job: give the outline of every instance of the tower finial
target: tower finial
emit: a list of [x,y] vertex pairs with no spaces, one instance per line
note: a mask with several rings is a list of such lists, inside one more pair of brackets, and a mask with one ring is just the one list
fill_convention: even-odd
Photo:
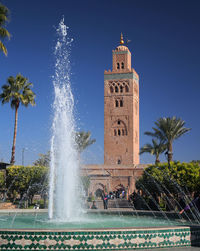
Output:
[[120,44],[123,45],[124,44],[123,35],[121,31]]

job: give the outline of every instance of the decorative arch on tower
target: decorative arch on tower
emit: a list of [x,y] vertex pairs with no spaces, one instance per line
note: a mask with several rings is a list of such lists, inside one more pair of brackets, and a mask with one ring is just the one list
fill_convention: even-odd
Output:
[[124,106],[124,102],[123,97],[121,97],[117,96],[116,98],[115,96],[114,103],[114,107],[118,108],[119,107],[120,108]]
[[127,80],[124,80],[115,82],[114,81],[109,83],[109,92],[110,94],[114,94],[116,93],[118,94],[125,93],[129,92],[129,82]]
[[127,127],[124,121],[120,119],[116,119],[118,120],[115,120],[111,128],[113,137],[114,136],[121,137],[129,135],[128,134]]

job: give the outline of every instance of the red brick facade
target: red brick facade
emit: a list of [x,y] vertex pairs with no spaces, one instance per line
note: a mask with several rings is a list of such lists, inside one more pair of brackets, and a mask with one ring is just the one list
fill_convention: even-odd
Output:
[[135,70],[131,66],[131,54],[128,48],[123,45],[123,39],[121,35],[120,45],[116,49],[112,51],[112,71],[109,70],[104,72],[104,165],[88,165],[82,169],[84,173],[90,176],[90,185],[89,192],[95,193],[98,188],[107,187],[108,192],[116,190],[118,186],[123,185],[126,190],[129,194],[133,192],[135,188],[135,181],[142,175],[144,166],[139,164],[139,77]]
[[113,52],[113,67],[112,71],[105,71],[104,74],[104,165],[124,165],[126,166],[139,164],[139,78],[134,69],[131,69],[131,54],[129,50],[126,46],[120,45]]

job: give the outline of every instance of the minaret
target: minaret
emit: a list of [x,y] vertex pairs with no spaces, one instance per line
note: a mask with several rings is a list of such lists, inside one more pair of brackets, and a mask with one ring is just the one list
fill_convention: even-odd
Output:
[[104,72],[104,164],[108,165],[133,166],[139,164],[139,77],[135,70],[131,66],[131,54],[128,48],[124,44],[123,36],[121,33],[120,44],[116,49],[112,51],[112,71],[109,70]]

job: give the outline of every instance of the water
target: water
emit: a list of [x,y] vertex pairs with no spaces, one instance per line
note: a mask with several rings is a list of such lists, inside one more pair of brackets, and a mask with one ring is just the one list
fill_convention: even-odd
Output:
[[[100,229],[111,228],[143,227],[176,226],[186,225],[189,224],[187,221],[183,221],[172,219],[170,221],[162,218],[157,217],[143,216],[138,217],[134,215],[122,215],[120,218],[118,214],[100,214],[96,213],[92,214],[85,214],[83,219],[76,220],[72,220],[67,222],[63,222],[62,220],[55,219],[49,220],[48,215],[44,213],[37,213],[37,215],[29,213],[20,214],[14,215],[0,215],[0,228],[13,229],[74,229],[89,229],[96,228]],[[13,217],[16,219],[13,221]]]
[[80,194],[78,186],[78,177],[79,163],[75,143],[75,137],[74,139],[75,132],[74,109],[74,98],[71,89],[70,78],[71,74],[70,69],[70,58],[71,44],[73,40],[68,38],[67,29],[68,29],[64,23],[64,17],[60,22],[56,31],[57,33],[57,41],[54,52],[56,61],[55,64],[55,73],[53,77],[54,93],[55,96],[53,106],[53,120],[52,127],[51,150],[50,177],[49,204],[49,218],[64,221],[68,221],[77,218],[80,212],[80,200],[78,196]]

